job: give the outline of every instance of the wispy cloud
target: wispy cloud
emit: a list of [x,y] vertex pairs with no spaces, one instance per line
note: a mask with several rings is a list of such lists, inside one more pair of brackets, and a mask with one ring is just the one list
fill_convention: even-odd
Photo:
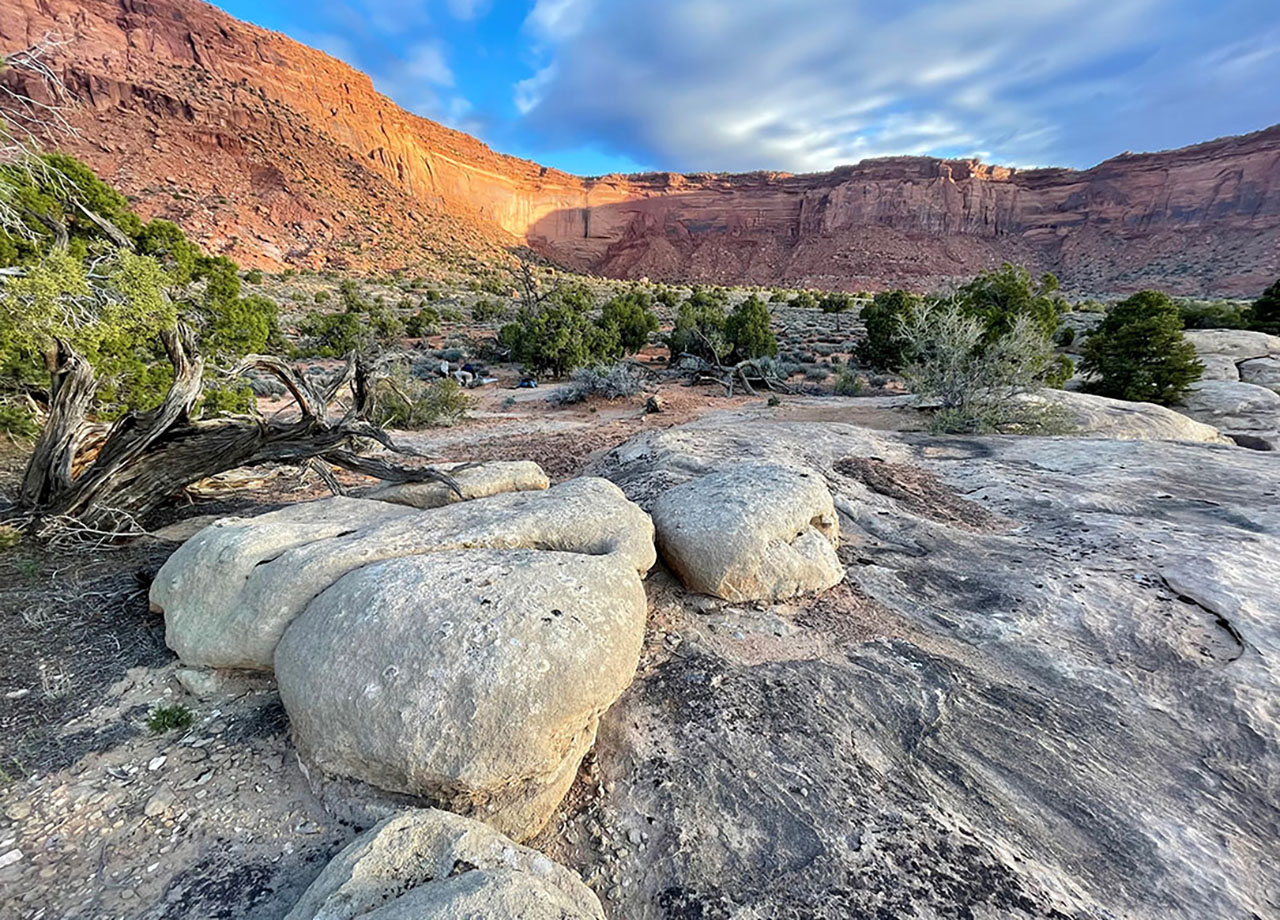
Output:
[[[1255,127],[1280,119],[1274,92],[1280,69],[1272,0],[790,0],[537,0],[524,25],[535,73],[515,85],[513,101],[527,128],[550,144],[594,143],[638,159],[683,169],[821,169],[866,157],[891,154],[986,155],[1019,165],[1085,165],[1126,148],[1165,146],[1225,132],[1214,128],[1251,111]],[[1167,95],[1174,86],[1185,100],[1175,116]],[[1249,32],[1253,22],[1272,26]]]

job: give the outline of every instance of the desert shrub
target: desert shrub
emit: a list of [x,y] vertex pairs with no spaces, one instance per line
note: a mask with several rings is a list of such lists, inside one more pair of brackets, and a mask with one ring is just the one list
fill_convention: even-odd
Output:
[[729,356],[731,361],[749,360],[769,356],[776,356],[778,352],[777,340],[771,329],[771,318],[766,304],[753,294],[738,304],[725,320],[724,333],[731,350]]
[[900,370],[906,363],[906,344],[902,338],[904,324],[909,323],[913,314],[919,307],[921,302],[918,296],[902,290],[895,290],[877,293],[870,304],[863,308],[861,315],[866,331],[865,337],[856,347],[856,354],[860,362],[866,366],[893,371]]
[[424,292],[425,299],[429,302],[435,302],[441,300],[443,296],[439,290],[435,288],[429,288]]
[[851,310],[857,305],[858,301],[852,294],[840,292],[832,292],[824,295],[818,302],[818,306],[824,314],[836,315],[836,329],[839,330],[839,316]]
[[845,396],[860,396],[865,389],[867,384],[866,379],[846,367],[837,373],[834,383],[834,391],[836,395]]
[[600,320],[601,326],[613,330],[622,354],[634,354],[647,345],[651,334],[657,331],[659,322],[652,310],[652,302],[649,294],[643,291],[632,291],[616,295],[602,306]]
[[185,729],[193,723],[193,714],[189,708],[180,704],[172,704],[159,706],[152,710],[148,717],[147,724],[149,729],[154,735],[176,729]]
[[550,395],[549,401],[556,404],[571,404],[581,402],[593,396],[614,400],[632,396],[644,391],[644,382],[638,371],[632,366],[620,362],[609,365],[594,365],[573,371],[568,384]]
[[473,322],[484,323],[505,318],[509,311],[505,305],[494,300],[486,299],[475,303],[471,310]]
[[255,393],[250,384],[237,384],[233,385],[216,385],[206,386],[197,407],[199,418],[209,419],[233,415],[246,415],[251,413],[256,406]]
[[1272,334],[1280,335],[1280,279],[1268,287],[1252,305],[1249,309],[1246,318],[1248,328]]
[[1089,384],[1089,391],[1108,397],[1168,405],[1177,401],[1200,376],[1204,368],[1196,359],[1194,347],[1184,339],[1178,308],[1166,294],[1154,291],[1142,291],[1115,305],[1085,342],[1080,370],[1094,378]]
[[1230,301],[1213,301],[1179,300],[1175,303],[1184,329],[1241,328],[1247,328],[1250,320],[1249,305]]
[[954,301],[966,315],[979,318],[984,324],[984,340],[991,342],[1010,331],[1017,317],[1026,317],[1047,338],[1051,337],[1058,327],[1061,316],[1068,310],[1068,304],[1058,292],[1059,282],[1054,275],[1047,273],[1035,282],[1025,268],[1006,263],[1000,269],[982,273],[957,290]]
[[510,351],[512,358],[537,373],[550,372],[558,378],[577,368],[603,360],[616,353],[618,347],[616,334],[595,322],[592,317],[593,298],[589,289],[580,285],[570,285],[558,289],[540,303],[525,305],[519,310],[515,322],[503,326],[498,335],[499,344]]
[[365,344],[364,328],[359,315],[352,313],[326,313],[311,311],[298,323],[298,330],[306,342],[301,352],[306,355],[318,357],[337,357],[359,349]]
[[457,307],[445,305],[439,309],[441,321],[452,323],[458,323],[462,322],[464,318],[462,312]]
[[414,430],[420,428],[449,426],[466,417],[472,400],[454,378],[421,379],[413,375],[407,363],[398,363],[375,383],[373,421],[382,427]]
[[820,365],[810,365],[805,368],[804,374],[805,379],[816,382],[820,382],[825,380],[830,376],[830,372],[827,368]]
[[33,439],[39,434],[39,426],[35,416],[30,407],[16,400],[0,401],[0,434],[17,441],[28,441]]
[[262,271],[258,269],[251,269],[244,274],[244,283],[254,286],[261,285],[264,277]]
[[811,309],[818,307],[818,301],[812,293],[806,290],[798,292],[795,297],[790,300],[790,306]]
[[315,293],[313,299],[315,304],[319,305],[329,302],[332,298],[331,293],[327,290],[320,290]]
[[726,299],[718,292],[696,287],[685,302],[681,304],[671,333],[667,337],[667,344],[673,356],[689,354],[717,363],[733,349],[726,336]]
[[1048,336],[1030,315],[1014,315],[1007,332],[989,339],[989,328],[980,317],[969,314],[956,300],[924,303],[902,320],[901,326],[908,362],[903,372],[914,394],[939,403],[934,419],[935,431],[980,433],[1002,431],[1041,433],[1070,430],[1070,423],[1062,409],[1026,399],[1025,395],[1042,386],[1057,366],[1057,355]]
[[1076,336],[1076,329],[1070,326],[1063,326],[1054,334],[1054,343],[1061,348],[1066,348],[1074,343]]
[[405,335],[414,338],[421,338],[437,334],[439,330],[440,314],[435,308],[428,306],[423,306],[413,313],[405,323]]

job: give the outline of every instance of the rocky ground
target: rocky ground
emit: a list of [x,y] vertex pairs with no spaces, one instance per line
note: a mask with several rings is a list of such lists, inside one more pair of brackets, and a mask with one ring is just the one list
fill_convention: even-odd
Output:
[[[839,511],[844,582],[826,593],[783,601],[733,603],[688,593],[662,563],[647,577],[648,621],[636,681],[608,713],[566,799],[531,845],[579,873],[614,917],[1260,917],[1280,912],[1280,878],[1275,874],[1277,734],[1280,484],[1273,455],[1220,444],[1072,438],[936,438],[915,431],[920,419],[894,400],[727,400],[673,390],[667,412],[646,416],[640,401],[544,410],[545,394],[487,395],[473,422],[416,436],[421,447],[448,457],[539,458],[556,482],[590,471],[611,479],[646,510],[669,486],[737,460],[764,460],[819,471]],[[161,618],[148,612],[145,585],[178,541],[211,515],[262,510],[321,493],[283,473],[173,511],[155,524],[163,538],[123,548],[21,549],[4,557],[3,766],[9,778],[0,799],[0,915],[19,917],[280,917],[362,825],[326,813],[299,766],[273,680],[226,673],[213,682],[183,670],[164,646]],[[147,716],[162,705],[189,709],[191,725],[153,734]]]

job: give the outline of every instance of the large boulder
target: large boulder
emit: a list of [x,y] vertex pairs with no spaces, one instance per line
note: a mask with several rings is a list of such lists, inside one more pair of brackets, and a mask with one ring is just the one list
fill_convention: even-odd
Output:
[[1201,380],[1214,380],[1237,381],[1241,379],[1240,371],[1234,358],[1226,355],[1212,354],[1197,354],[1197,359],[1202,365]]
[[1212,425],[1226,432],[1249,432],[1272,431],[1280,426],[1280,394],[1261,386],[1243,382],[1217,381],[1208,380],[1193,384],[1184,397],[1179,411],[1199,421]]
[[362,834],[332,859],[284,920],[353,920],[368,917],[402,920],[481,918],[543,920],[604,920],[600,902],[575,874],[534,850],[521,846],[484,824],[435,809],[413,809],[386,819]]
[[649,570],[655,560],[651,521],[610,482],[584,477],[544,491],[515,492],[423,511],[387,502],[363,499],[333,499],[297,504],[251,519],[229,518],[214,523],[183,544],[164,564],[153,582],[150,595],[153,607],[165,613],[167,643],[187,665],[271,670],[275,647],[288,624],[320,593],[348,572],[377,561],[465,547],[527,548],[610,555],[638,573]]
[[1267,388],[1280,394],[1280,356],[1273,355],[1265,357],[1254,358],[1241,362],[1238,367],[1240,380],[1247,383]]
[[1211,329],[1207,330],[1189,330],[1184,332],[1185,339],[1192,343],[1198,355],[1224,355],[1237,363],[1253,358],[1262,357],[1272,354],[1280,354],[1280,336],[1271,335],[1257,331],[1230,329]]
[[283,555],[309,546],[362,534],[384,523],[415,514],[412,509],[380,502],[334,496],[329,499],[300,503],[251,518],[228,517],[213,522],[181,545],[162,566],[149,588],[151,608],[165,615],[165,642],[185,664],[199,667],[269,669],[274,648],[287,623],[301,608],[273,606],[270,589],[255,592],[254,577]]
[[834,549],[838,541],[838,521],[829,491],[821,475],[814,471],[760,463],[734,465],[670,489],[656,500],[651,509],[661,555],[690,590],[735,601],[774,600],[826,589],[840,582],[845,574]]
[[1156,404],[1121,400],[1081,392],[1045,389],[1027,398],[1062,407],[1069,413],[1077,428],[1074,433],[1082,436],[1120,439],[1173,440],[1219,443],[1230,443],[1213,426],[1196,421],[1181,413]]
[[421,509],[433,508],[448,504],[512,492],[544,490],[550,486],[548,477],[538,464],[531,461],[492,461],[478,464],[458,464],[442,466],[443,471],[450,473],[458,487],[457,491],[440,482],[390,483],[366,493],[365,498],[397,503]]
[[573,781],[579,763],[593,742],[599,717],[631,682],[638,662],[647,612],[646,596],[635,567],[610,556],[558,551],[464,549],[390,559],[356,568],[318,595],[286,631],[275,652],[276,678],[302,760],[327,776],[348,777],[477,818],[518,839],[526,839],[544,824]]

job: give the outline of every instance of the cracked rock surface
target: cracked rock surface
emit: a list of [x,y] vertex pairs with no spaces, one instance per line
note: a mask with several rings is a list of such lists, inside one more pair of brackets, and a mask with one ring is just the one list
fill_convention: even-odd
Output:
[[1262,918],[1280,914],[1280,780],[1280,473],[1274,455],[1219,445],[1063,438],[941,438],[871,431],[842,424],[771,421],[767,412],[726,414],[634,439],[601,458],[595,466],[646,507],[667,489],[724,463],[760,460],[815,469],[826,478],[839,513],[847,581],[823,596],[784,603],[695,603],[666,575],[650,577],[651,629],[637,680],[602,721],[595,753],[596,799],[537,843],[604,893],[611,917],[1115,918]]

